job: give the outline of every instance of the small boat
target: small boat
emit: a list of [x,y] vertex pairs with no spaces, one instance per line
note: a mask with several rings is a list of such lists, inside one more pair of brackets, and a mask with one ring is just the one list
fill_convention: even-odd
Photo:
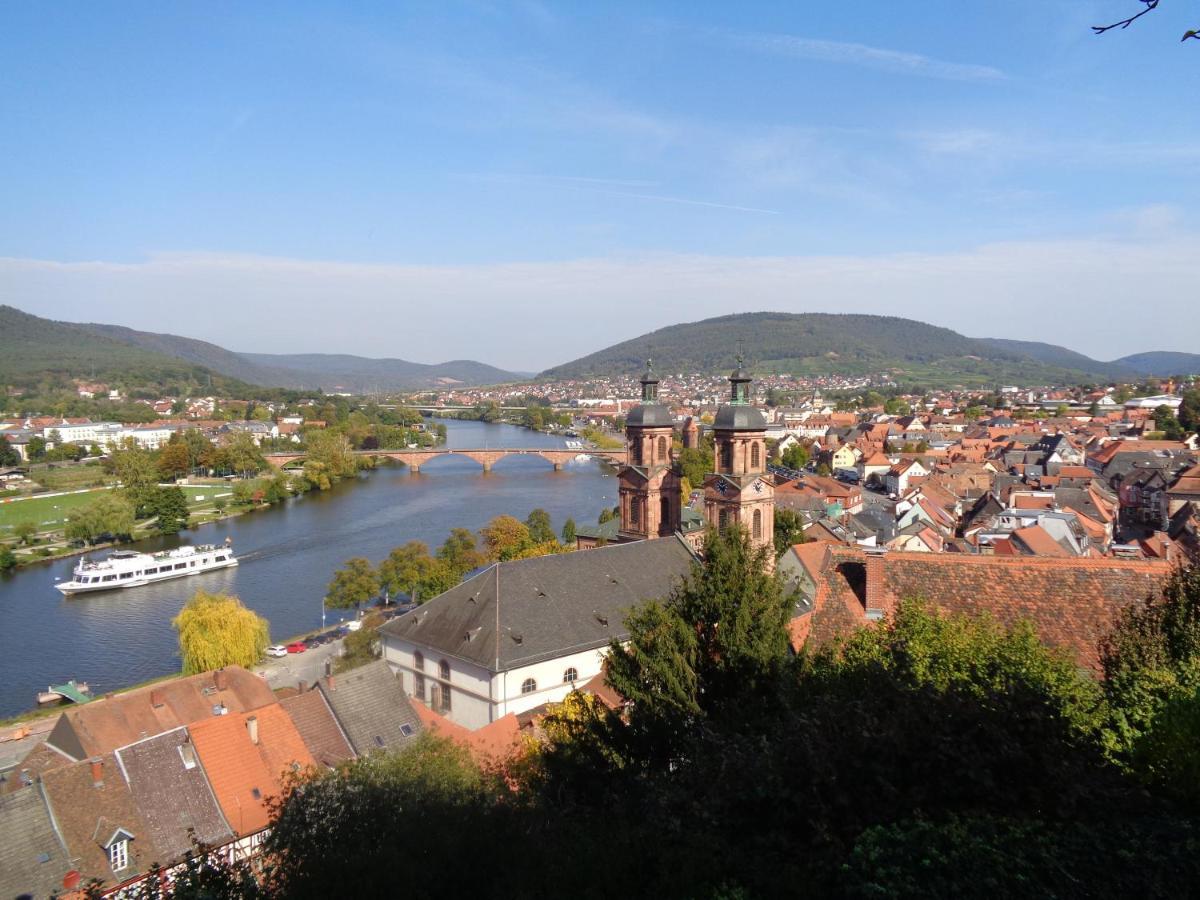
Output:
[[151,554],[128,550],[115,551],[102,561],[91,563],[85,556],[75,568],[71,581],[57,582],[54,586],[65,595],[128,588],[238,565],[232,550],[231,541],[227,540],[223,546],[209,545],[186,545],[172,550]]

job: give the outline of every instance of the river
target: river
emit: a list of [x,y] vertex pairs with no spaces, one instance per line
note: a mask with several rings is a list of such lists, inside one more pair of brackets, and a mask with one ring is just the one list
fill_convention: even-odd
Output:
[[[181,536],[134,543],[136,550],[155,550],[183,543],[221,543],[229,536],[241,563],[238,567],[160,584],[65,599],[54,587],[55,580],[68,578],[77,558],[25,567],[0,578],[0,606],[4,624],[0,636],[0,718],[31,708],[37,691],[72,678],[88,682],[95,695],[179,670],[176,636],[170,622],[196,588],[232,593],[269,621],[274,642],[321,626],[321,599],[334,571],[350,556],[365,556],[377,563],[395,546],[416,538],[436,549],[453,527],[480,528],[496,515],[510,514],[523,519],[533,507],[547,509],[557,530],[567,518],[593,523],[602,508],[616,504],[617,483],[611,469],[596,461],[575,461],[558,473],[542,458],[517,456],[501,459],[488,475],[471,459],[447,457],[425,464],[419,474],[388,464],[324,492],[307,494],[280,505],[199,527]],[[447,420],[447,448],[565,447],[562,439],[507,425]],[[327,621],[335,622],[348,614],[329,610]]]

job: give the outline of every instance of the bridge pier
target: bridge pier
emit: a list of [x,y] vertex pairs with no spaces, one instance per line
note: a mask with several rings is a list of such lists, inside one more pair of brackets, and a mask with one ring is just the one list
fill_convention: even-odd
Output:
[[563,464],[560,462],[554,462],[553,467],[554,471],[563,471]]

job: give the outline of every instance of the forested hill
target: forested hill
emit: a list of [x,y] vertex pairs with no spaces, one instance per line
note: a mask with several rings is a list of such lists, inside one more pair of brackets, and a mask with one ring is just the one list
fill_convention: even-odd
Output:
[[759,372],[787,372],[800,375],[861,375],[889,371],[899,383],[986,385],[1000,383],[1037,384],[1109,379],[1112,367],[1064,350],[1074,365],[1053,364],[1034,357],[1017,341],[1012,348],[987,340],[969,338],[951,330],[904,318],[849,314],[755,312],[731,315],[663,328],[545,371],[547,377],[575,377],[626,374],[639,371],[647,358],[653,358],[657,370],[664,373],[717,372],[733,367],[739,346],[743,349],[748,366]]
[[136,345],[90,330],[87,326],[44,319],[0,304],[0,382],[28,388],[80,379],[110,383],[128,392],[142,389],[172,394],[203,392],[242,397],[250,387],[238,379],[172,355]]
[[1168,376],[1182,374],[1200,374],[1200,354],[1176,352],[1146,352],[1123,357],[1115,362],[1128,368],[1147,375]]
[[59,322],[34,316],[9,306],[0,306],[0,382],[31,387],[48,378],[61,383],[78,378],[114,383],[126,390],[144,389],[170,394],[192,394],[196,389],[239,397],[252,385],[277,388],[368,393],[462,385],[491,384],[514,380],[518,374],[466,359],[437,364],[422,364],[399,359],[374,359],[348,355],[318,354],[278,355],[234,352],[212,343],[175,335],[140,331],[117,325]]

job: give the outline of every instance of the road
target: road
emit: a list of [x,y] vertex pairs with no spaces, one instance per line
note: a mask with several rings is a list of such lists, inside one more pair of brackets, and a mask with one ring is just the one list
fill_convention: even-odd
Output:
[[285,687],[297,687],[302,680],[309,688],[322,676],[328,673],[326,669],[327,661],[331,672],[334,659],[342,652],[343,638],[329,643],[317,646],[298,654],[289,654],[285,657],[270,659],[254,667],[253,671],[263,676],[273,690]]

